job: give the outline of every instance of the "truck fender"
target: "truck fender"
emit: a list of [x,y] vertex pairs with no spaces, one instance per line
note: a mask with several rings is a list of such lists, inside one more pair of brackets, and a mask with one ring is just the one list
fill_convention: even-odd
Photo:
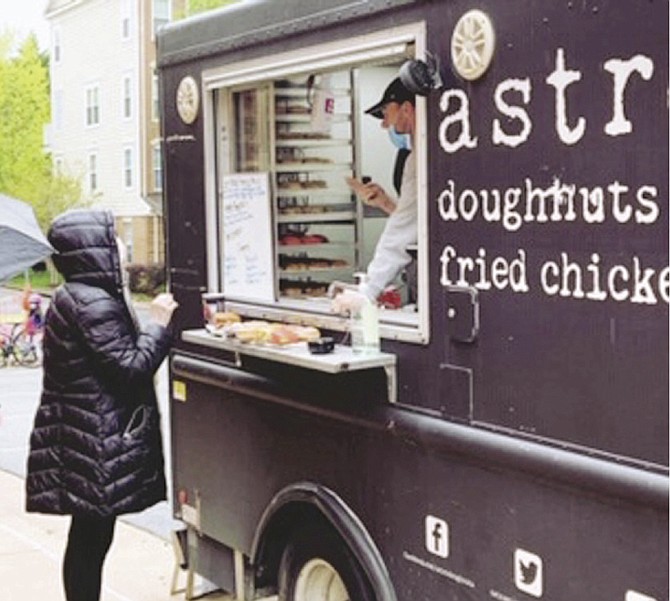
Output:
[[360,519],[339,496],[327,487],[312,482],[304,481],[294,483],[280,490],[272,499],[262,514],[255,532],[250,554],[251,563],[256,566],[264,566],[275,549],[270,547],[285,542],[280,535],[278,540],[276,533],[281,531],[286,522],[285,515],[293,512],[296,507],[306,508],[307,514],[312,515],[316,512],[339,533],[367,576],[377,598],[386,601],[398,601],[387,569],[380,552]]

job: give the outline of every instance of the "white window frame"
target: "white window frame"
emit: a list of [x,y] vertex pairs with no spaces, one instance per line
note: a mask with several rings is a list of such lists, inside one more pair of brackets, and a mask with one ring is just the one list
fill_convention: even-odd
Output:
[[157,18],[156,13],[156,5],[157,1],[164,2],[167,10],[167,14],[158,18],[165,21],[165,23],[169,23],[171,19],[171,4],[170,0],[151,0],[151,28],[152,40],[156,39],[157,26],[156,25]]
[[157,141],[152,144],[152,170],[153,180],[152,178],[153,190],[156,192],[162,192],[163,188],[162,177],[163,177],[162,154],[162,149],[161,142]]
[[[220,108],[215,105],[215,92],[222,92],[224,97],[235,87],[259,85],[271,81],[295,75],[363,65],[384,59],[403,60],[409,44],[414,44],[416,58],[426,58],[426,27],[424,21],[345,40],[318,45],[273,56],[260,58],[206,70],[202,77],[203,112],[205,144],[205,173],[210,174],[205,183],[206,218],[207,273],[209,291],[217,292],[221,280],[218,245],[218,187],[217,176],[220,166],[216,163],[217,147],[214,116]],[[427,119],[425,98],[416,97],[416,128],[414,141],[417,165],[418,241],[419,300],[417,313],[383,312],[380,321],[380,334],[385,338],[427,344],[429,340],[428,227],[427,170]],[[273,303],[227,301],[229,308],[248,316],[286,321],[307,319],[319,327],[344,331],[349,327],[348,320],[325,309],[323,304],[281,298]]]
[[123,228],[123,240],[126,247],[127,255],[127,262],[131,264],[134,262],[134,223],[132,218],[128,217],[124,217],[122,220]]
[[136,171],[134,163],[135,158],[134,155],[134,150],[133,146],[129,145],[123,147],[122,156],[123,163],[122,178],[122,185],[125,190],[130,190],[134,188],[135,184]]
[[90,194],[96,194],[99,190],[99,188],[98,151],[90,151],[87,156],[87,186]]
[[121,87],[122,93],[122,116],[124,120],[130,120],[133,116],[134,100],[133,77],[129,74],[124,74]]
[[64,96],[62,88],[52,90],[52,124],[55,131],[61,131],[63,127],[63,98]]
[[96,127],[100,125],[101,118],[100,99],[100,85],[96,83],[87,85],[85,89],[85,123],[86,127]]
[[122,0],[121,3],[120,26],[120,36],[123,41],[129,41],[132,37],[132,31],[133,25],[132,12],[131,8],[132,4],[131,0]]
[[158,75],[155,68],[155,64],[152,64],[151,95],[151,118],[153,122],[158,122],[160,114],[160,107],[159,84]]
[[52,50],[51,57],[54,65],[61,63],[62,59],[62,53],[61,32],[60,27],[54,27],[52,31]]

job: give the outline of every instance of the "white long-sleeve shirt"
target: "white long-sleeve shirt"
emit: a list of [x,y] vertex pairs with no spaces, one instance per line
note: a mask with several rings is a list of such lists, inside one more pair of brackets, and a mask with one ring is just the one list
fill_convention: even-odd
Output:
[[410,263],[412,257],[405,251],[408,245],[417,243],[417,197],[416,164],[414,153],[410,153],[406,161],[401,182],[399,199],[395,209],[388,218],[376,246],[374,255],[367,269],[367,281],[360,286],[360,290],[371,300],[375,300],[387,285],[391,283],[404,267]]

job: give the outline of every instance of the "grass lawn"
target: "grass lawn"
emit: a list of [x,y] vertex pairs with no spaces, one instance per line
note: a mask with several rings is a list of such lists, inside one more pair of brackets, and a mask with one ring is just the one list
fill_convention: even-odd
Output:
[[27,281],[25,274],[18,275],[4,284],[8,288],[18,289],[23,290],[29,280],[32,290],[49,296],[53,289],[62,283],[62,279],[60,275],[56,274],[57,279],[55,284],[51,284],[51,276],[47,270],[41,271],[35,271],[30,269]]
[[[63,282],[61,275],[56,273],[57,280],[55,284],[51,284],[51,277],[48,270],[40,271],[35,271],[31,269],[29,272],[29,280],[32,290],[46,296],[50,296],[54,289]],[[3,284],[5,287],[18,290],[23,290],[26,285],[26,279],[24,273]],[[154,297],[143,293],[136,293],[134,292],[130,294],[135,302],[150,302]]]

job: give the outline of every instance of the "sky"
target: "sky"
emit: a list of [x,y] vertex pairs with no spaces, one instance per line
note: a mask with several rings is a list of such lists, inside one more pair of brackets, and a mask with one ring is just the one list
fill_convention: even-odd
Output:
[[49,28],[48,23],[44,17],[44,12],[49,0],[4,0],[1,2],[0,19],[0,30],[4,30],[7,26],[17,31],[21,39],[25,38],[30,32],[34,32],[37,36],[40,50],[44,51],[48,49],[49,43]]

